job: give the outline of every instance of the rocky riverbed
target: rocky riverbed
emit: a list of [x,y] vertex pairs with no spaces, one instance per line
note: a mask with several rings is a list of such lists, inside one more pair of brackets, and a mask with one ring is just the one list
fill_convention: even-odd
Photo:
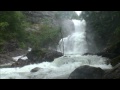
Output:
[[25,54],[29,51],[21,49],[16,49],[15,51],[9,52],[4,53],[0,54],[0,68],[3,67],[7,67],[14,63],[15,61],[16,60],[12,57],[20,56]]

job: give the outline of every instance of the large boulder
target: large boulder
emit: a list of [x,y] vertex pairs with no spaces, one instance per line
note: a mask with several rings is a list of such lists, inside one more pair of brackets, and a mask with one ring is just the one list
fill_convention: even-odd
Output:
[[37,63],[47,62],[45,61],[50,62],[51,62],[56,58],[63,56],[64,55],[60,52],[55,51],[53,50],[42,49],[38,50],[33,50],[30,52],[28,52],[26,56],[29,58],[26,60],[24,60],[20,59],[22,58],[18,59],[18,61],[17,61],[10,66],[12,67],[22,67],[26,65]]
[[[13,64],[13,66],[18,66],[18,63],[20,64],[20,62],[22,62],[23,63],[24,60],[23,60],[22,59],[20,60],[19,58],[18,62],[16,62],[16,60],[13,58],[17,56],[23,55],[26,54],[28,51],[27,50],[23,50],[23,49],[17,48],[16,50],[10,52],[7,52],[2,54],[0,54],[0,65],[2,65],[2,66],[0,66],[0,67],[11,67],[12,64]],[[22,60],[22,61],[21,61]]]
[[27,54],[27,56],[31,63],[39,63],[47,61],[50,62],[54,60],[54,59],[62,56],[64,55],[60,52],[59,52],[52,50],[40,49],[42,50],[33,50]]
[[31,64],[29,60],[28,59],[26,60],[18,59],[18,61],[17,61],[10,66],[13,67],[23,67],[23,66]]
[[106,71],[103,77],[103,79],[120,79],[120,63],[116,65],[113,69]]
[[69,79],[101,79],[104,74],[104,72],[101,68],[93,67],[86,65],[82,66],[81,66],[76,69],[70,74]]

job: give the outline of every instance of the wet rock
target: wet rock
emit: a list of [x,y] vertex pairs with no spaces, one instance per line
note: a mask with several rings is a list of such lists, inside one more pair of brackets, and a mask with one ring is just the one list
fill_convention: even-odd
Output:
[[19,55],[24,55],[29,51],[25,50],[22,49],[18,48],[17,48],[17,49],[11,52],[8,52],[0,54],[0,65],[6,64],[10,64],[11,62],[11,64],[15,62],[15,60],[11,57],[21,56]]
[[63,56],[63,54],[59,52],[51,50],[48,50],[42,49],[40,50],[32,50],[30,53],[29,51],[27,55],[25,55],[29,58],[26,60],[24,60],[20,59],[11,65],[11,67],[22,67],[26,65],[38,63],[47,62],[45,61],[50,62],[51,62],[56,58]]
[[116,65],[113,69],[106,71],[103,77],[103,79],[120,79],[120,63]]
[[35,63],[39,63],[47,61],[50,62],[54,60],[54,59],[62,56],[64,55],[60,52],[58,52],[53,50],[49,50],[43,49],[45,50],[42,49],[40,50],[33,50],[27,54],[27,56],[30,61],[30,62]]
[[18,59],[18,61],[12,64],[11,67],[22,67],[26,65],[29,65],[31,63],[29,62],[31,61],[27,60]]
[[40,70],[42,68],[37,67],[33,69],[29,72],[36,72]]
[[93,67],[86,65],[82,66],[81,66],[74,70],[70,75],[68,79],[101,79],[104,74],[104,72],[101,68]]

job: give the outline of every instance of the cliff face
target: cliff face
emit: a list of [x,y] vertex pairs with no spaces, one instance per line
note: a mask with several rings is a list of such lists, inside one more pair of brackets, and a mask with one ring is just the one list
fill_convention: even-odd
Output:
[[27,20],[32,23],[37,24],[49,23],[49,24],[53,25],[58,26],[58,23],[55,16],[56,12],[57,11],[24,11],[23,13],[27,16]]
[[[36,44],[36,42],[42,43],[42,47],[45,46],[45,48],[51,46],[56,47],[58,45],[59,41],[62,37],[66,37],[68,35],[73,31],[74,31],[74,25],[72,21],[71,22],[72,18],[76,18],[76,14],[77,15],[74,11],[23,11],[23,12],[27,18],[27,21],[30,22],[30,26],[25,30],[29,31],[30,36],[31,35],[30,37],[32,40],[34,35],[35,41],[37,37],[38,38],[35,42]],[[61,37],[61,34],[60,30],[61,30],[63,35]],[[40,34],[44,33],[44,35],[43,36]],[[41,42],[40,41],[39,39],[41,38]],[[33,44],[31,45],[35,44],[32,42]],[[38,46],[40,46],[39,43]],[[47,33],[49,34],[46,34]]]
[[72,18],[74,18],[76,14],[76,13],[72,11],[23,11],[23,12],[26,16],[27,17],[27,21],[32,23],[32,26],[28,29],[33,31],[36,30],[37,30],[41,28],[41,25],[48,25],[48,23],[51,27],[55,27],[60,28],[60,26],[62,30],[64,35],[63,35],[64,37],[71,33],[74,29],[74,25],[72,21],[71,22]]
[[73,18],[78,18],[77,14],[73,11],[23,11],[23,13],[27,16],[27,20],[32,23],[36,23],[34,24],[39,23],[47,23],[45,22],[51,23],[51,25],[59,26],[59,23],[60,25],[62,21],[67,20],[71,20]]
[[[87,38],[89,42],[93,41],[92,42],[92,43],[91,43],[89,43],[93,45],[93,42],[95,45],[96,43],[96,49],[97,47],[98,51],[100,51],[107,47],[120,41],[120,11],[110,11],[112,12],[108,11],[83,11],[81,15],[82,18],[86,20],[87,24]],[[89,45],[92,49],[95,47],[91,47],[91,45]]]

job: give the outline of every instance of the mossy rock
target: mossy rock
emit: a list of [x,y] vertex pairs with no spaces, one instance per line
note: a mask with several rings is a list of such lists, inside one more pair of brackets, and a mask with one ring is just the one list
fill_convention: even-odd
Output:
[[38,50],[32,50],[32,54],[36,56],[41,56],[41,57],[45,55],[46,51],[45,53],[45,50],[40,49]]
[[120,55],[110,61],[111,65],[114,66],[118,64],[119,62],[120,64]]

